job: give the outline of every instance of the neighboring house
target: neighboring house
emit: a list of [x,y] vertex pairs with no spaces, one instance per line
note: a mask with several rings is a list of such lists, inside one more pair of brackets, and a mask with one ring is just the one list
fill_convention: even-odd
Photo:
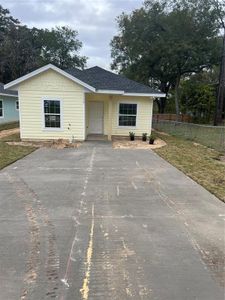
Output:
[[0,124],[5,123],[7,123],[17,121],[19,120],[19,104],[17,92],[8,90],[4,90],[4,86],[3,83],[0,83]]
[[107,135],[109,140],[113,135],[128,136],[130,131],[135,132],[136,136],[140,136],[145,132],[149,134],[151,130],[153,101],[154,97],[162,97],[166,95],[153,90],[149,87],[103,69],[99,67],[95,67],[84,70],[74,69],[64,71],[58,68],[53,65],[49,64],[11,82],[5,85],[5,89],[12,89],[18,91],[20,104],[20,130],[22,139],[66,139],[85,140],[88,135],[93,134]]

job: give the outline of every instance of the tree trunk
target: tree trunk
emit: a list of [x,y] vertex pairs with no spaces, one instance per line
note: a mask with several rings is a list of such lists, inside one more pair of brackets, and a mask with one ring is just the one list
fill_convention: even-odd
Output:
[[225,79],[225,29],[224,27],[223,44],[223,51],[221,63],[220,68],[219,87],[218,85],[217,95],[216,108],[214,122],[215,127],[221,123],[222,123],[222,119],[224,107],[224,97]]
[[[167,96],[163,98],[159,98],[160,103],[159,108],[159,113],[163,114],[165,111],[166,104],[167,102]],[[166,82],[161,82],[160,87],[160,91],[166,94],[167,95],[169,91],[170,87],[170,84]]]
[[161,103],[160,98],[156,98],[156,102],[158,109],[158,113],[161,113]]
[[179,107],[179,91],[180,79],[180,75],[176,78],[175,89],[175,99],[176,115],[176,121],[179,121],[180,110]]

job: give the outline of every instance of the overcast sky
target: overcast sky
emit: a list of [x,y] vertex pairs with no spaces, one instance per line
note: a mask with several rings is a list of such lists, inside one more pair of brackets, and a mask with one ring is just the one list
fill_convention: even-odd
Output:
[[85,55],[89,58],[87,63],[89,67],[96,65],[109,69],[111,60],[110,53],[110,48],[109,44],[113,36],[117,31],[117,27],[115,18],[123,12],[123,11],[128,13],[142,5],[143,0],[0,0],[0,2],[4,8],[8,8],[13,16],[18,19],[24,24],[30,27],[34,26],[40,28],[51,28],[57,25],[67,25],[79,31],[79,38],[83,43],[81,54]]

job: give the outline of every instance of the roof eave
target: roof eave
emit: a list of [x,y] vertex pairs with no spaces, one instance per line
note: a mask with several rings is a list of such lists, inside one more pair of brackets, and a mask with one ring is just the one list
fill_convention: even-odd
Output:
[[12,94],[10,94],[0,93],[0,96],[9,97],[13,97],[18,98],[18,95]]
[[95,91],[97,92],[95,93],[104,94],[108,94],[119,95],[130,96],[147,97],[156,97],[161,98],[166,97],[166,94],[162,93],[138,93],[140,92],[134,93],[129,93],[122,90],[104,90],[100,89]]
[[131,96],[147,97],[155,97],[162,98],[166,97],[166,94],[160,93],[124,93],[124,95]]

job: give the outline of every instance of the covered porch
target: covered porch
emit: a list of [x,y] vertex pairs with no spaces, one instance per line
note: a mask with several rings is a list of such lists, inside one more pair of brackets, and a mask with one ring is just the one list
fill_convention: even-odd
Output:
[[87,93],[85,96],[85,123],[86,125],[85,130],[86,140],[111,140],[112,136],[113,102],[113,95],[101,94]]
[[142,136],[143,133],[151,134],[151,129],[153,98],[151,97],[136,95],[122,95],[115,91],[112,93],[85,93],[85,139],[90,138],[105,139],[106,137],[110,141],[113,136],[129,136],[129,132],[134,132],[137,137]]

